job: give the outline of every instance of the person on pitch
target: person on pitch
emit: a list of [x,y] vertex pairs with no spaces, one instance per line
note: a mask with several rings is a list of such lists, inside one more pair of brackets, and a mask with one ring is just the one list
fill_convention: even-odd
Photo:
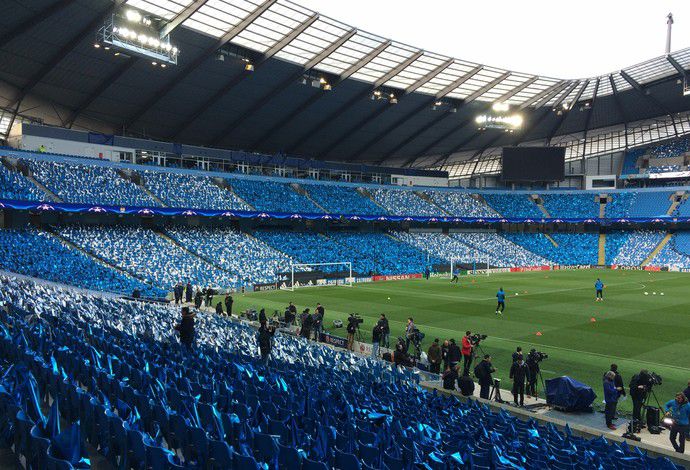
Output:
[[459,283],[459,279],[458,274],[459,274],[459,270],[457,268],[452,271],[452,278],[450,282],[453,283]]
[[495,314],[498,315],[500,312],[501,316],[505,308],[505,297],[506,295],[502,287],[499,287],[499,289],[496,295],[497,301],[497,305]]
[[595,286],[596,294],[595,301],[603,301],[603,291],[604,285],[600,278],[598,278],[595,283],[594,286]]

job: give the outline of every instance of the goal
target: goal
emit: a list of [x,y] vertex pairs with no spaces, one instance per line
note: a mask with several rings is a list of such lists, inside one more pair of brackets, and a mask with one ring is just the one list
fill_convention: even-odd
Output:
[[473,256],[469,262],[465,261],[461,262],[459,258],[451,258],[450,267],[450,272],[449,274],[451,279],[456,269],[460,271],[462,274],[471,275],[490,275],[489,266],[489,256],[486,254],[480,254],[478,253]]
[[[339,286],[352,287],[354,280],[352,272],[352,262],[333,262],[329,263],[306,263],[292,264],[290,270],[290,275],[289,284],[280,285],[280,289],[285,290],[293,291],[297,288],[308,287]],[[348,273],[347,277],[334,279],[318,279],[313,276],[304,275],[314,269],[320,270],[330,266],[342,266],[342,272]]]

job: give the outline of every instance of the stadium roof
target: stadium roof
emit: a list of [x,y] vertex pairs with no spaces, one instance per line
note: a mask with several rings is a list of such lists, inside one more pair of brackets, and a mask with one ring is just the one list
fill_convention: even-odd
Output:
[[[126,133],[194,144],[301,155],[321,159],[412,164],[417,158],[544,139],[690,110],[690,96],[683,97],[678,79],[690,70],[690,47],[599,77],[568,79],[536,76],[436,54],[356,29],[285,0],[38,0],[2,6],[0,44],[0,79],[12,85],[16,94],[4,101],[4,107],[26,113],[21,103],[29,95],[42,97],[70,110],[60,123],[71,128],[94,119]],[[177,67],[155,68],[149,61],[93,48],[95,33],[116,8],[124,4],[164,20],[164,28],[181,51]],[[514,135],[496,131],[477,132],[474,117],[495,102],[507,102],[525,116],[524,128]],[[332,92],[310,86],[310,79],[323,77],[332,87]],[[385,96],[393,94],[396,102],[369,99],[377,89]],[[244,71],[242,57],[255,65],[252,73]]]

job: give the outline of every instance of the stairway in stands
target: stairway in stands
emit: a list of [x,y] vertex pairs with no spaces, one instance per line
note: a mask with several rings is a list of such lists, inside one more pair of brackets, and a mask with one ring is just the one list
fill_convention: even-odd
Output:
[[309,193],[304,187],[297,183],[291,183],[290,186],[295,192],[305,197],[309,200],[324,213],[328,213],[328,211],[322,206],[314,199],[313,199]]
[[235,198],[241,202],[245,204],[252,210],[256,210],[255,207],[250,204],[236,193],[227,179],[219,177],[213,177],[212,180],[214,184],[223,189],[232,193]]
[[535,203],[546,219],[547,218],[551,218],[551,216],[547,209],[543,206],[543,201],[538,194],[531,194],[529,197],[532,202]]
[[132,170],[126,169],[118,169],[117,172],[122,178],[135,184],[145,193],[151,197],[160,207],[168,207],[163,201],[146,187],[144,177],[140,174]]
[[431,205],[439,209],[439,215],[444,215],[451,216],[454,215],[450,213],[433,200],[433,198],[424,192],[422,191],[414,191],[415,194],[422,199]]
[[602,266],[606,264],[606,248],[605,250],[606,242],[606,233],[600,233],[598,241],[598,265]]
[[641,264],[641,266],[647,266],[654,258],[666,245],[672,237],[672,233],[667,233],[664,237],[645,259]]
[[1,162],[3,165],[11,171],[17,172],[21,174],[37,188],[46,195],[47,200],[54,202],[64,202],[63,200],[35,178],[34,177],[28,165],[20,160],[8,157],[2,157]]
[[222,271],[232,274],[237,274],[206,257],[201,255],[195,251],[190,249],[168,234],[163,230],[159,230],[153,229],[154,233],[171,244],[177,247],[186,252],[192,256],[201,260],[207,264],[216,268]]
[[363,188],[357,188],[356,191],[361,195],[366,198],[370,199],[374,204],[380,208],[381,208],[381,214],[388,214],[388,210],[376,201],[375,199],[367,189]]

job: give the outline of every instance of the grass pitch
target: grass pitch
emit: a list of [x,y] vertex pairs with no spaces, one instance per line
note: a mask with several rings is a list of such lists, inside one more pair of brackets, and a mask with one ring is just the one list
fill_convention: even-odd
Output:
[[[449,283],[449,279],[413,280],[360,284],[350,287],[303,288],[294,292],[284,291],[261,292],[235,296],[234,312],[250,307],[265,308],[269,317],[276,308],[282,313],[289,301],[293,301],[300,312],[321,302],[326,310],[325,327],[331,331],[334,318],[344,320],[352,312],[360,313],[365,320],[362,329],[363,339],[371,342],[371,330],[380,313],[385,313],[391,325],[391,344],[403,332],[407,317],[412,316],[419,329],[426,334],[424,351],[435,338],[460,340],[466,330],[487,334],[488,338],[482,344],[483,350],[492,355],[497,374],[503,381],[503,388],[509,388],[508,374],[511,362],[511,353],[520,345],[525,352],[534,347],[550,356],[541,365],[544,379],[567,375],[590,385],[598,394],[597,403],[603,399],[602,376],[612,362],[617,363],[626,385],[633,374],[644,367],[663,376],[663,385],[654,389],[662,403],[672,398],[674,393],[685,388],[690,377],[690,297],[688,289],[690,274],[662,272],[593,270],[543,272],[511,273],[461,278],[459,285]],[[507,292],[506,311],[502,317],[495,315],[496,293],[500,285]],[[600,276],[605,284],[604,302],[595,302],[594,281]],[[628,400],[618,405],[629,411],[632,403]],[[333,332],[345,337],[344,328]]]

